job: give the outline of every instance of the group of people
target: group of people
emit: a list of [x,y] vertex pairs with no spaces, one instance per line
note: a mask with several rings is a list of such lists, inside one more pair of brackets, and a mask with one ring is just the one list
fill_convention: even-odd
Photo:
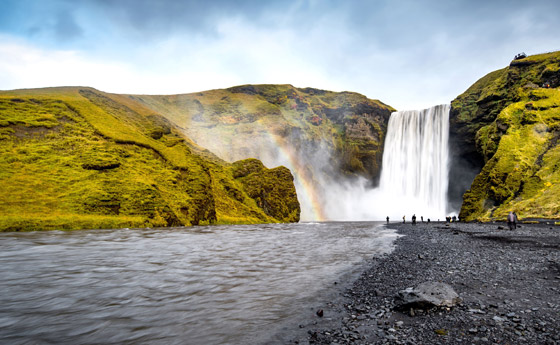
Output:
[[[416,224],[416,220],[417,218],[415,214],[414,213],[411,219],[412,219],[412,224],[414,225]],[[406,223],[406,215],[403,215],[402,220],[403,218],[403,224]],[[390,218],[388,215],[386,218],[387,224],[389,224]],[[424,220],[423,216],[420,216],[422,224],[424,221]],[[427,222],[428,223],[430,223],[430,219],[428,217]]]
[[[507,223],[510,230],[513,230],[517,228],[518,217],[516,213],[510,211],[507,217]],[[454,215],[455,216],[448,216],[446,217],[446,221],[447,223],[454,222],[458,222],[459,218]],[[416,225],[416,218],[417,220],[415,213],[411,218],[413,226],[414,225]],[[404,225],[406,222],[406,215],[403,215],[402,219]],[[387,224],[389,224],[390,218],[388,215],[386,218]],[[424,220],[423,216],[420,216],[422,224]],[[428,218],[426,223],[430,223],[430,219]]]

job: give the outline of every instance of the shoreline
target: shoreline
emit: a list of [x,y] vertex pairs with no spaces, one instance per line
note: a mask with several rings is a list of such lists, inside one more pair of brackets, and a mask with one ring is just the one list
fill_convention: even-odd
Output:
[[[313,309],[305,312],[304,318],[295,320],[298,324],[291,329],[285,329],[268,343],[283,344],[553,344],[560,345],[560,227],[552,223],[522,224],[511,232],[505,223],[455,223],[433,222],[413,224],[392,223],[384,226],[396,230],[401,236],[395,242],[395,249],[389,254],[374,257],[365,264],[363,273],[352,282],[342,282],[337,293]],[[394,296],[400,291],[427,281],[436,281],[448,284],[457,292],[462,301],[454,307],[428,310],[396,311]],[[319,309],[323,309],[323,317],[315,314]]]

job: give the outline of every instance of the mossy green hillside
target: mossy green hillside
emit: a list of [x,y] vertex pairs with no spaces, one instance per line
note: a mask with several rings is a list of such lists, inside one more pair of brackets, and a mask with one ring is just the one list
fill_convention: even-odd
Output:
[[293,180],[290,170],[284,167],[279,167],[272,169],[267,169],[258,159],[248,159],[234,162],[231,169],[234,177],[242,184],[244,189],[251,198],[256,201],[258,206],[265,211],[266,214],[277,219],[283,219],[290,222],[295,222],[299,220],[299,209],[297,197],[295,190],[289,183],[279,184],[278,181]]
[[336,165],[337,171],[349,175],[358,175],[374,178],[379,174],[385,133],[390,114],[394,109],[380,102],[352,92],[333,92],[309,88],[296,88],[290,85],[244,85],[227,89],[215,90],[189,94],[166,96],[150,96],[136,95],[129,98],[141,102],[151,109],[164,115],[171,121],[184,129],[189,137],[226,160],[231,161],[251,157],[258,157],[261,146],[288,143],[299,155],[315,156],[319,145],[326,145],[326,149],[332,154],[332,163]]
[[197,146],[170,122],[160,115],[127,97],[103,93],[90,88],[54,88],[0,92],[0,185],[2,189],[0,224],[0,231],[161,226],[225,223],[254,223],[288,221],[298,221],[299,205],[291,198],[296,193],[290,175],[268,176],[271,170],[264,168],[255,174],[261,173],[288,192],[289,206],[283,203],[284,194],[279,193],[277,203],[283,209],[290,208],[290,217],[281,218],[274,208],[264,209],[247,192],[242,181],[233,177],[232,167],[204,149]]
[[452,103],[454,126],[466,142],[474,143],[482,171],[476,176],[470,189],[465,193],[460,218],[468,220],[480,220],[503,219],[509,211],[516,211],[521,218],[560,218],[560,149],[558,142],[560,135],[560,52],[532,56],[513,61],[508,68],[494,72],[481,79]]

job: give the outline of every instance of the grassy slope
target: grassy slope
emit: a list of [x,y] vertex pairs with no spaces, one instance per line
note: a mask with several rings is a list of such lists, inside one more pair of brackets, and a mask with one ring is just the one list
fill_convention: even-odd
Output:
[[[299,208],[290,174],[267,178],[284,187],[282,196],[290,206],[291,215],[283,218],[258,206],[257,201],[248,195],[242,181],[233,177],[233,167],[193,143],[164,118],[127,97],[107,94],[88,88],[54,88],[0,92],[0,185],[2,189],[0,224],[0,231],[13,230],[102,228],[202,224],[211,223],[255,223],[299,220]],[[271,171],[263,167],[254,174],[265,176]]]
[[[288,142],[301,152],[307,147],[320,142],[326,144],[335,154],[334,161],[339,162],[341,171],[347,174],[357,174],[373,177],[379,172],[385,131],[389,115],[394,109],[376,100],[371,100],[360,94],[348,92],[333,92],[308,88],[306,89],[296,88],[290,85],[246,85],[233,88],[170,96],[129,96],[133,99],[141,101],[148,107],[163,114],[170,120],[186,130],[189,136],[198,140],[201,144],[225,159],[231,160],[240,159],[235,155],[252,156],[252,144],[259,140],[266,141],[268,133]],[[227,145],[212,140],[211,136],[219,136]]]
[[[517,211],[520,217],[555,218],[560,217],[560,148],[559,144],[560,134],[560,52],[538,55],[514,61],[508,68],[494,72],[481,79],[451,104],[458,113],[458,118],[473,135],[477,150],[485,163],[480,173],[475,179],[470,190],[465,193],[460,217],[467,220],[487,220],[504,218],[509,211]],[[543,83],[551,83],[551,88],[542,88]]]

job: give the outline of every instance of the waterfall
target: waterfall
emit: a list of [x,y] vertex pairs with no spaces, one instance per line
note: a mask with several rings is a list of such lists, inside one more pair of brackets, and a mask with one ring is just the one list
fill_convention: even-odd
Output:
[[430,217],[444,218],[446,214],[448,177],[448,161],[449,105],[439,105],[428,109],[397,112],[393,113],[389,121],[385,144],[379,190],[384,194],[392,194],[393,198],[400,199],[401,205],[406,207],[407,217],[414,213],[419,217],[423,214],[425,218]]
[[388,130],[385,140],[381,174],[379,187],[374,189],[368,187],[369,181],[363,179],[351,184],[343,184],[329,187],[330,197],[327,203],[326,213],[334,220],[384,220],[388,215],[392,221],[401,221],[404,214],[408,222],[415,213],[419,222],[422,215],[426,221],[429,217],[432,220],[444,219],[446,215],[448,178],[449,105],[439,105],[425,110],[396,112],[392,114],[388,124]]

